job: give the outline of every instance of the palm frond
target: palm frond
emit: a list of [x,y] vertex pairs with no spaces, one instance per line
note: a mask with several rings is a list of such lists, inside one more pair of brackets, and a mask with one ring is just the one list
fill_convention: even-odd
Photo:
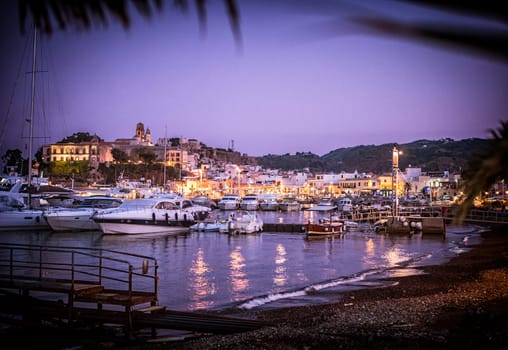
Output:
[[462,223],[474,205],[475,198],[485,190],[488,189],[498,181],[508,179],[508,121],[500,121],[500,128],[490,130],[492,136],[486,148],[471,158],[463,175],[464,199],[460,205],[454,219],[455,223],[459,224]]

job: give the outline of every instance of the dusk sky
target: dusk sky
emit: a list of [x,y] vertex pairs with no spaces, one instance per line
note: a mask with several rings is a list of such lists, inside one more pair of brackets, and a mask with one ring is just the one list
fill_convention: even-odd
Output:
[[[488,130],[497,128],[502,120],[508,119],[508,63],[485,56],[428,44],[382,36],[355,25],[349,18],[366,12],[407,20],[427,20],[495,27],[507,30],[501,23],[480,21],[390,1],[362,2],[362,7],[347,5],[349,1],[256,1],[238,0],[242,47],[237,45],[222,1],[209,1],[206,35],[202,36],[193,1],[186,15],[166,4],[163,12],[154,14],[148,21],[131,10],[133,23],[128,31],[115,21],[106,28],[94,28],[88,31],[71,28],[41,39],[41,60],[38,66],[38,99],[35,129],[35,150],[44,143],[54,143],[77,132],[96,134],[107,141],[133,136],[138,121],[150,129],[154,141],[164,136],[167,126],[167,137],[195,138],[211,147],[226,148],[233,139],[235,150],[254,156],[311,151],[319,156],[341,147],[409,142],[424,139],[491,137]],[[30,74],[30,29],[25,36],[20,33],[16,1],[2,2],[0,84],[1,125],[0,156],[8,149],[26,149],[28,126]]]

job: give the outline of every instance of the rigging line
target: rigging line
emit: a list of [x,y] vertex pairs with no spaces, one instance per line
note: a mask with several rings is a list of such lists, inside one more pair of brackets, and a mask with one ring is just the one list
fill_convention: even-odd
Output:
[[15,92],[21,76],[21,71],[26,54],[28,46],[30,40],[29,36],[27,36],[20,60],[19,61],[16,78],[14,82],[12,91],[10,96],[8,105],[4,120],[3,120],[0,131],[0,150],[4,141],[4,134],[8,124],[9,126],[9,119],[11,115],[11,110],[13,103]]
[[[54,90],[52,91],[52,95],[56,101],[56,105],[58,112],[58,120],[59,122],[57,126],[61,129],[58,131],[65,133],[66,130],[68,130],[67,121],[65,117],[64,108],[62,102],[62,97],[57,72],[61,72],[55,68],[55,61],[51,45],[45,45],[47,56],[48,65],[48,69],[50,73],[50,78],[54,85]],[[55,130],[58,135],[58,132],[54,127],[50,130]]]
[[[46,111],[47,107],[47,102],[49,106],[49,100],[50,96],[49,91],[49,79],[41,79],[43,84],[41,84],[42,88],[39,90],[41,110],[38,112],[41,114],[41,118],[38,118],[39,122],[39,127],[42,131],[42,135],[48,135],[48,129],[47,127],[48,123]],[[41,59],[40,62],[41,72],[47,72],[47,70],[42,70],[45,65],[47,68],[47,59],[46,50],[43,49],[42,40],[40,40],[39,50]]]

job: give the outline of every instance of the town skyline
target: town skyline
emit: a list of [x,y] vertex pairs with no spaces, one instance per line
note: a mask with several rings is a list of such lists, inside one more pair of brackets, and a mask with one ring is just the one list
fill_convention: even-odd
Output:
[[[95,28],[89,31],[57,31],[50,37],[40,37],[41,59],[37,75],[40,106],[43,100],[46,111],[36,114],[36,148],[79,132],[89,132],[107,140],[131,136],[134,125],[140,120],[151,130],[154,140],[167,136],[197,139],[210,147],[227,149],[234,139],[234,150],[253,156],[306,152],[322,155],[334,149],[366,144],[404,143],[415,140],[486,138],[505,116],[508,105],[506,98],[508,69],[505,62],[490,58],[377,35],[355,26],[351,18],[358,14],[354,5],[335,4],[323,0],[312,9],[300,2],[239,2],[243,49],[239,53],[222,4],[209,5],[206,36],[201,37],[199,21],[192,9],[187,15],[166,10],[149,21],[135,14],[128,32],[113,22],[108,28]],[[25,36],[19,34],[16,7],[10,1],[3,6],[1,29],[4,34],[1,50],[6,54],[0,65],[4,80],[0,87],[0,101],[3,113],[0,153],[17,148],[26,152],[27,126],[26,88],[30,69],[20,57],[30,41],[30,30]],[[369,10],[406,19],[428,20],[433,19],[460,23],[476,19],[446,14],[442,11],[382,1],[382,5],[368,3]],[[498,28],[496,21],[485,21],[485,26]],[[329,32],[336,23],[338,32]],[[16,97],[11,98],[16,83]]]

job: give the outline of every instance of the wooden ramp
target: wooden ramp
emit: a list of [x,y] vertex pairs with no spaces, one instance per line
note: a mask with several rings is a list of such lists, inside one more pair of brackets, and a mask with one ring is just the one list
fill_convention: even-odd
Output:
[[158,304],[158,281],[156,260],[150,257],[109,250],[69,247],[55,247],[9,244],[0,244],[0,322],[31,326],[44,323],[49,323],[67,328],[88,326],[92,328],[104,325],[113,325],[123,327],[125,336],[132,337],[134,332],[144,329],[171,329],[207,333],[232,333],[256,329],[268,325],[259,321],[199,313],[172,311]]

